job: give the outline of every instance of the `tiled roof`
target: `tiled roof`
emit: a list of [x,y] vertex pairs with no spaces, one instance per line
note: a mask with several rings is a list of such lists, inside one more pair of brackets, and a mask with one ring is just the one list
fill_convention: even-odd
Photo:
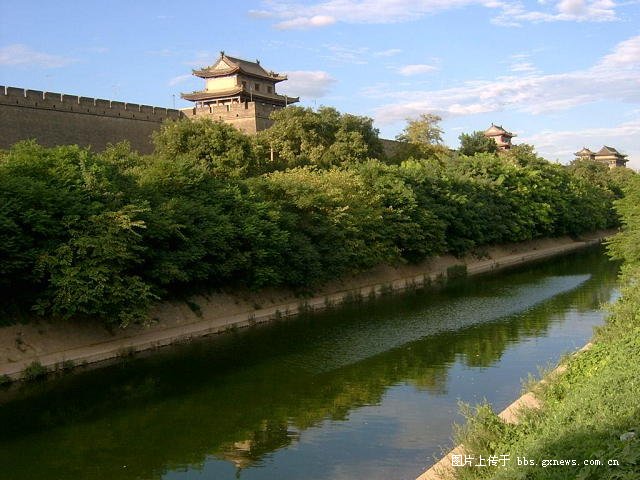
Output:
[[585,147],[584,146],[581,150],[575,153],[574,154],[574,155],[579,156],[587,156],[594,155],[594,152]]
[[[270,80],[276,82],[282,81],[287,79],[286,75],[280,75],[272,71],[267,71],[260,65],[259,61],[253,62],[229,56],[222,52],[217,61],[211,66],[198,70],[193,70],[193,74],[202,78],[207,78],[224,76],[236,73],[242,73],[246,75],[258,78]],[[230,67],[228,68],[216,68],[222,61]]]
[[487,136],[491,136],[504,135],[512,137],[516,136],[510,132],[507,131],[500,126],[499,126],[492,124],[488,129],[483,132]]
[[615,148],[607,146],[603,146],[596,154],[597,155],[621,155]]

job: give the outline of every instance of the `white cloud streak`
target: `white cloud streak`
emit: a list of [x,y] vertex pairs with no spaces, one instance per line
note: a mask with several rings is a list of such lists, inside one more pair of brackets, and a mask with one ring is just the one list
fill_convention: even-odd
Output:
[[355,24],[378,24],[414,21],[428,15],[432,15],[448,10],[475,5],[479,5],[497,12],[494,23],[505,26],[517,26],[524,22],[555,22],[559,21],[592,22],[614,21],[618,19],[615,12],[616,4],[611,0],[562,0],[551,2],[540,2],[541,10],[527,10],[519,0],[326,0],[303,4],[286,0],[271,0],[263,2],[264,8],[260,10],[253,10],[249,13],[255,17],[275,20],[275,27],[279,29],[305,29],[323,27],[339,22]]
[[168,86],[175,86],[185,82],[193,77],[192,74],[184,74],[171,78],[168,83]]
[[0,47],[0,65],[4,66],[21,67],[54,68],[60,68],[76,62],[77,60],[72,58],[40,52],[39,52],[24,44],[13,44],[4,47]]
[[437,67],[431,65],[425,64],[411,64],[399,68],[397,71],[400,75],[406,76],[410,76],[423,74],[430,73],[437,70]]
[[554,74],[526,73],[498,78],[492,81],[469,81],[457,87],[425,91],[397,91],[384,86],[370,87],[363,91],[363,95],[403,100],[409,98],[420,99],[411,102],[401,101],[376,108],[374,116],[380,124],[387,124],[426,112],[431,112],[447,117],[499,111],[507,109],[538,115],[550,112],[566,110],[581,105],[605,100],[629,103],[640,103],[640,34],[620,43],[607,55],[590,68]]
[[397,55],[403,52],[402,51],[401,49],[393,48],[391,49],[390,49],[374,52],[374,56],[381,57],[389,57]]

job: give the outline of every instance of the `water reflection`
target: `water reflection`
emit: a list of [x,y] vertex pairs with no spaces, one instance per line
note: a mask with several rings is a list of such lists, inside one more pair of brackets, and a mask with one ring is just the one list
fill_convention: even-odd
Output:
[[[455,407],[455,397],[448,398],[453,364],[470,371],[497,366],[510,347],[546,335],[552,326],[565,321],[569,312],[591,312],[610,297],[615,284],[616,268],[597,250],[505,274],[463,281],[438,292],[422,292],[381,300],[244,331],[176,348],[156,355],[30,387],[0,398],[0,461],[9,478],[149,479],[154,478],[232,478],[236,476],[299,477],[300,473],[280,456],[306,458],[296,450],[308,432],[335,421],[349,435],[370,431],[350,419],[361,407],[381,405],[385,396],[404,385]],[[422,421],[443,414],[433,404],[433,412],[411,413]],[[330,478],[329,470],[316,469],[317,478]],[[372,453],[361,453],[358,463]]]

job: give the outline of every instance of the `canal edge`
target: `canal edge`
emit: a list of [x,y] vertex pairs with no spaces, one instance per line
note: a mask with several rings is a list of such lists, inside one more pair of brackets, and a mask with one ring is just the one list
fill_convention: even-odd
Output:
[[600,243],[612,232],[606,232],[596,238],[584,240],[576,240],[572,243],[531,250],[494,259],[481,260],[472,264],[461,262],[417,275],[393,280],[389,282],[372,284],[325,294],[301,301],[286,303],[224,317],[219,317],[157,330],[149,330],[115,339],[32,356],[19,361],[0,364],[0,376],[5,375],[13,380],[22,380],[29,366],[36,362],[49,372],[61,371],[65,365],[83,366],[105,362],[174,344],[185,343],[197,338],[217,334],[297,315],[306,312],[319,311],[357,299],[374,298],[387,293],[403,291],[427,286],[447,279],[452,274],[451,267],[461,266],[465,268],[468,277],[497,271],[546,259],[580,250]]
[[[464,444],[458,444],[446,454],[436,463],[415,479],[418,480],[450,480],[455,479],[452,460],[453,455],[465,455]],[[513,424],[518,424],[521,412],[526,409],[537,410],[542,407],[542,403],[532,391],[528,391],[510,404],[497,415],[503,422]],[[551,372],[539,381],[536,386],[546,384],[552,378],[562,374],[566,371],[566,361],[558,366]],[[574,353],[570,356],[574,357],[591,348],[594,344],[590,341]]]

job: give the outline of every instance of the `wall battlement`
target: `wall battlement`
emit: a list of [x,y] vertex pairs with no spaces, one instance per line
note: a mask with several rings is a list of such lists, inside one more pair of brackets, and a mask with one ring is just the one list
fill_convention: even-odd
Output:
[[180,110],[157,107],[96,98],[91,98],[52,92],[48,92],[10,87],[0,85],[0,104],[7,105],[70,112],[81,114],[98,115],[102,116],[126,118],[160,123],[167,119],[179,119],[182,115]]

